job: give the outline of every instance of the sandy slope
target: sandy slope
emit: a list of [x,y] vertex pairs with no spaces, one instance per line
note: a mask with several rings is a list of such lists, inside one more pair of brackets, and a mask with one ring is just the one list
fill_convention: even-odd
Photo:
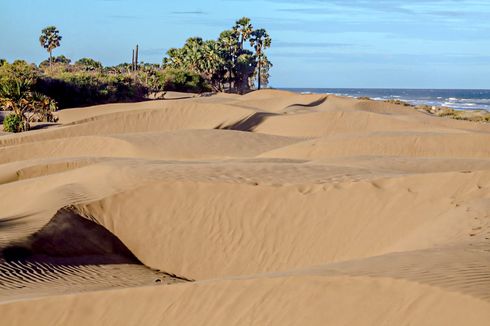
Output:
[[388,104],[323,95],[300,95],[279,91],[260,91],[243,96],[225,95],[179,99],[171,93],[168,100],[128,104],[116,104],[60,111],[60,127],[0,137],[0,197],[3,203],[0,218],[0,246],[4,260],[0,260],[0,316],[7,325],[152,325],[488,325],[490,319],[490,125],[433,117],[409,108]]

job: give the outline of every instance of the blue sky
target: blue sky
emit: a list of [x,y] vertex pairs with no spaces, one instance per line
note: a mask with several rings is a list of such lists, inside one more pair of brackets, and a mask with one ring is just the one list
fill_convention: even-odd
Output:
[[274,40],[268,56],[273,63],[271,87],[360,87],[427,88],[490,88],[490,0],[261,0],[210,0],[206,1],[188,0],[173,1],[161,0],[51,0],[47,1],[29,0],[0,0],[0,58],[11,60],[20,58],[38,63],[48,56],[38,43],[39,31],[47,25],[56,25],[63,35],[62,46],[55,50],[55,55],[63,54],[75,60],[85,56],[97,59],[108,65],[131,61],[131,48],[138,42],[141,50],[141,59],[146,62],[160,63],[166,50],[171,47],[181,46],[187,37],[216,38],[219,32],[232,26],[236,19],[243,16],[251,17],[255,26],[266,28]]

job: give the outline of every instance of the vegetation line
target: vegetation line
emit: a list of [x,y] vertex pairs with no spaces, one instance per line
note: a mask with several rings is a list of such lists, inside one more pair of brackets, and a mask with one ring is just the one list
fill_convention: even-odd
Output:
[[243,94],[255,88],[255,80],[259,89],[268,84],[269,71],[273,64],[267,58],[266,51],[272,44],[271,38],[265,29],[254,29],[250,19],[243,16],[231,29],[222,32],[216,40],[204,40],[199,37],[190,37],[181,48],[173,48],[168,51],[161,64],[152,64],[140,62],[138,56],[139,49],[138,45],[133,49],[131,63],[123,63],[116,66],[104,67],[100,62],[90,58],[81,58],[72,64],[71,60],[63,55],[53,56],[53,51],[60,47],[63,38],[56,26],[49,26],[43,29],[39,38],[40,45],[49,53],[49,58],[37,65],[20,60],[10,63],[0,58],[0,110],[10,112],[3,121],[4,131],[13,132],[28,131],[36,122],[51,123],[56,122],[55,111],[60,108],[78,107],[105,103],[139,101],[146,99],[151,95],[167,91],[194,92],[234,92]]

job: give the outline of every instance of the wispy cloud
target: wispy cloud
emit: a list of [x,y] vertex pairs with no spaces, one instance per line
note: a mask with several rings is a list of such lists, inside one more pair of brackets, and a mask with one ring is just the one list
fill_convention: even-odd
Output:
[[[427,15],[450,18],[477,15],[490,13],[490,2],[474,0],[413,0],[409,1],[395,0],[322,0],[307,0],[299,2],[294,0],[265,0],[283,6],[276,10],[280,12],[294,12],[313,15],[331,15],[341,11],[355,12],[366,11],[371,11],[381,13],[393,13],[405,15]],[[441,10],[441,8],[450,8],[456,5],[458,6],[458,10]]]
[[323,48],[346,47],[354,45],[352,44],[345,43],[323,42],[315,42],[293,41],[280,41],[280,40],[274,42],[274,48]]
[[196,10],[194,11],[172,11],[171,13],[175,15],[206,15],[207,13],[201,10]]

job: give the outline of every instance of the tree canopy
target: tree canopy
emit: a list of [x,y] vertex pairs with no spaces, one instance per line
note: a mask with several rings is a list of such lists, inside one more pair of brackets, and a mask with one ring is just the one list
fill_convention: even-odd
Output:
[[204,40],[199,37],[192,37],[187,40],[182,48],[173,48],[168,50],[163,62],[164,67],[188,70],[199,74],[208,81],[216,91],[228,90],[243,93],[249,90],[253,85],[253,79],[257,77],[259,89],[262,84],[268,84],[269,71],[273,64],[266,57],[265,50],[271,46],[272,40],[265,29],[254,29],[250,19],[244,17],[236,21],[231,29],[223,31],[216,40]]
[[[61,56],[56,56],[52,58],[52,63],[55,64],[62,64],[67,65],[71,63],[71,59],[70,59],[63,55],[59,55]],[[41,62],[41,63],[38,65],[43,67],[45,66],[49,66],[50,62],[49,59]]]
[[102,63],[93,59],[89,58],[82,58],[75,62],[75,64],[85,70],[91,70],[89,71],[95,70],[99,70],[103,68]]
[[39,37],[39,41],[42,47],[46,49],[50,56],[49,61],[51,65],[52,62],[52,51],[56,48],[60,46],[60,42],[62,38],[63,37],[59,34],[59,30],[54,26],[48,26],[41,31],[41,36]]

